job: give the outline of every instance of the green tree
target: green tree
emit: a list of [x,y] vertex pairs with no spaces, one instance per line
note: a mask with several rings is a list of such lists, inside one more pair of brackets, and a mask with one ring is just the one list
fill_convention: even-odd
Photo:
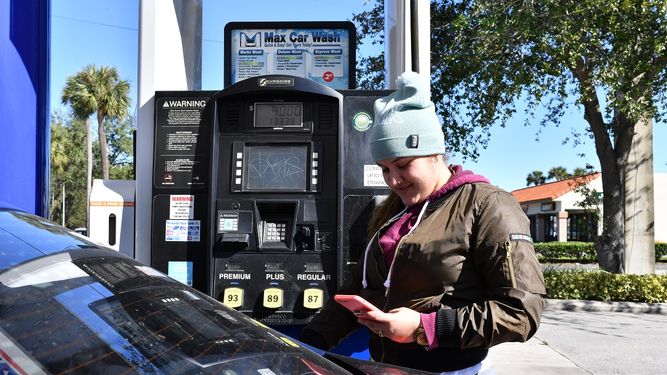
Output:
[[[123,119],[110,119],[105,122],[105,126],[109,149],[109,174],[111,179],[120,179],[129,180],[134,179],[133,171],[134,167],[133,144],[133,133],[136,128],[133,116],[128,116]],[[99,163],[95,163],[93,167],[93,176],[101,176],[101,167]],[[100,151],[98,146],[94,145],[93,152],[95,156],[95,160],[99,159]]]
[[575,176],[582,176],[591,173],[593,173],[592,169],[578,167],[574,169],[572,175]]
[[51,182],[51,206],[50,219],[70,228],[82,227],[86,225],[85,168],[86,163],[84,149],[79,146],[85,142],[86,133],[84,120],[73,119],[56,112],[51,119]]
[[104,124],[107,119],[124,119],[127,115],[131,101],[128,94],[130,86],[128,81],[120,79],[116,68],[103,66],[98,69],[93,65],[89,65],[73,76],[68,77],[62,96],[63,103],[69,103],[75,113],[79,118],[86,119],[93,114],[96,114],[98,126],[98,137],[102,170],[102,178],[109,179],[109,162],[106,130]]
[[544,176],[543,172],[538,170],[535,170],[528,174],[526,178],[526,186],[535,185],[535,186],[546,183],[546,176]]
[[[528,174],[526,178],[527,186],[544,184],[548,180],[553,180],[560,181],[576,177],[584,176],[595,172],[590,164],[584,168],[580,167],[575,168],[571,174],[567,172],[566,168],[562,166],[552,167],[549,171],[547,176],[544,176],[543,171],[535,170]],[[588,181],[586,180],[576,180],[577,185],[581,181]]]
[[[542,126],[558,124],[566,109],[574,105],[582,109],[587,126],[573,133],[575,144],[588,137],[594,140],[596,152],[601,166],[603,189],[603,229],[601,266],[608,271],[623,272],[623,257],[625,245],[624,178],[628,171],[628,158],[637,127],[662,121],[665,113],[667,73],[667,3],[663,0],[610,1],[606,0],[554,0],[532,1],[501,0],[439,1],[431,1],[432,94],[439,114],[442,118],[449,148],[467,157],[477,157],[480,148],[487,145],[490,126],[503,125],[521,108],[525,108],[528,123],[537,116],[537,108],[547,109],[539,122]],[[354,20],[360,25],[361,37],[382,41],[384,32],[373,23],[378,21],[372,14],[383,14],[383,1],[377,0],[372,10],[355,15]]]
[[61,97],[63,104],[69,104],[75,116],[80,119],[86,120],[87,170],[86,207],[89,207],[90,191],[92,184],[92,171],[93,167],[92,152],[92,135],[89,121],[91,116],[95,113],[98,126],[98,136],[101,159],[102,176],[105,180],[109,178],[109,168],[107,138],[104,126],[105,119],[112,118],[122,118],[126,116],[131,102],[128,94],[130,86],[128,81],[120,79],[116,68],[103,66],[98,69],[92,64],[85,67],[74,75],[67,78]]
[[558,166],[556,167],[552,167],[548,172],[547,179],[549,180],[554,179],[557,181],[559,181],[567,179],[571,177],[572,176],[568,173],[566,168],[562,166]]

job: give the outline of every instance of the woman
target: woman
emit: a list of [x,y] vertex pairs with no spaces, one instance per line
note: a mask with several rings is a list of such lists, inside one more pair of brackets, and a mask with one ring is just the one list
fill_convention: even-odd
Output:
[[447,167],[445,158],[444,137],[429,92],[428,82],[415,73],[409,72],[400,76],[396,92],[375,102],[375,123],[371,131],[371,152],[392,192],[385,202],[377,208],[370,224],[371,240],[351,277],[344,281],[339,293],[359,295],[381,309],[358,318],[331,300],[303,331],[300,340],[317,347],[330,350],[361,323],[372,331],[369,348],[373,360],[434,372],[468,374],[484,373],[484,361],[489,347],[503,342],[528,340],[538,328],[543,305],[544,283],[540,266],[534,253],[527,217],[510,194],[490,184],[487,179],[457,166]]

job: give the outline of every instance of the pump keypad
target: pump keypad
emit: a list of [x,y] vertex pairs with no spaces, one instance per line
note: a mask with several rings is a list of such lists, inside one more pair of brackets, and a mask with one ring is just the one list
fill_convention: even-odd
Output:
[[265,227],[264,240],[267,242],[285,242],[286,227],[286,223],[282,222],[266,222]]

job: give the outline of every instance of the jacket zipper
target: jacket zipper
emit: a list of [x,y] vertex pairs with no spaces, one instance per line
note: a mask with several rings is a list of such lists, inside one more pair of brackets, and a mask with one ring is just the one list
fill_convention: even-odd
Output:
[[508,267],[509,270],[512,287],[516,288],[516,282],[515,275],[512,258],[512,246],[510,241],[506,241],[505,243],[506,255],[506,260]]

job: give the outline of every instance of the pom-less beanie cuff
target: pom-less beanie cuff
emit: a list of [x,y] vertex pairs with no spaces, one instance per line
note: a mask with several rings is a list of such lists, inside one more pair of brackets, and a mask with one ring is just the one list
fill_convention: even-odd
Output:
[[427,80],[415,72],[405,72],[398,79],[398,89],[388,96],[377,100],[375,104],[375,119],[372,130],[370,143],[372,156],[375,161],[401,157],[434,155],[445,153],[444,135],[441,128],[440,122],[436,114],[434,105],[430,100],[430,88]]
[[[402,137],[384,138],[371,141],[371,154],[375,162],[382,160],[405,157],[436,155],[444,155],[446,151],[443,134],[434,134],[428,135],[422,132]],[[407,145],[413,144],[415,134],[419,141],[418,146],[412,148]]]

